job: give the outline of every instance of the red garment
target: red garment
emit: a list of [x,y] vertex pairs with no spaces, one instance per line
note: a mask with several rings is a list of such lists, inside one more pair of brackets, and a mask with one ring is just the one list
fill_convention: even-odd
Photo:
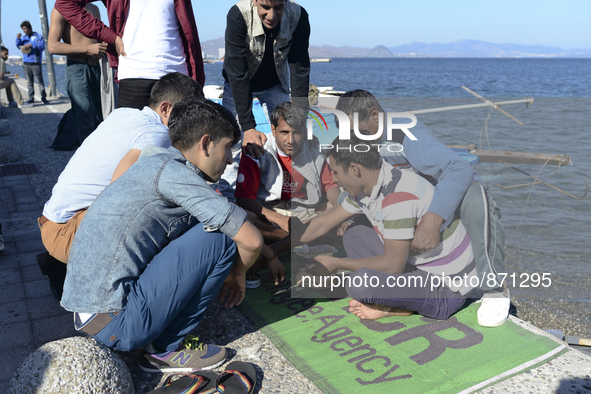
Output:
[[[122,37],[129,8],[130,0],[101,0],[107,9],[110,28],[94,17],[83,8],[88,4],[99,0],[56,0],[55,9],[76,29],[85,36],[103,41],[109,44],[108,49],[109,62],[112,68],[116,68],[118,64],[118,57],[114,45],[117,35]],[[194,16],[190,0],[174,0],[175,10],[179,23],[179,31],[183,44],[189,76],[204,86],[205,78],[201,48]]]
[[291,198],[305,198],[306,194],[302,189],[305,182],[305,179],[299,172],[292,168],[292,158],[288,156],[283,156],[278,154],[277,156],[282,167],[283,173],[283,184],[281,198],[283,200],[288,200]]
[[[253,159],[247,155],[240,160],[235,196],[238,200],[242,198],[256,200],[258,191],[261,181],[261,176],[259,164]],[[305,198],[305,193],[302,189],[306,181],[304,177],[297,171],[292,168],[291,164],[292,160],[290,157],[277,154],[278,158],[283,170],[283,184],[281,198],[283,200],[288,200],[292,198]],[[321,178],[321,182],[323,190],[323,194],[337,185],[333,179],[328,164],[325,162],[322,169]]]

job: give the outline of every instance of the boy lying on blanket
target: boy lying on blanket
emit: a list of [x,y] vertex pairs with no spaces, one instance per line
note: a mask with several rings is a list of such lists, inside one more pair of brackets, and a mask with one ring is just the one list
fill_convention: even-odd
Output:
[[343,204],[326,214],[315,218],[305,224],[294,226],[293,236],[301,242],[306,243],[323,235],[334,227],[356,215],[365,215],[374,228],[361,225],[354,231],[348,231],[342,241],[349,258],[338,258],[324,255],[316,256],[310,269],[310,274],[325,275],[340,269],[353,270],[346,287],[347,293],[352,298],[349,302],[351,312],[363,319],[375,319],[396,315],[408,315],[415,312],[427,317],[438,319],[447,319],[462,307],[468,293],[477,279],[470,239],[460,220],[456,218],[441,234],[439,246],[426,251],[412,251],[410,247],[416,226],[427,211],[433,196],[433,186],[426,180],[411,170],[399,170],[382,160],[376,148],[372,146],[368,152],[357,152],[355,147],[368,146],[361,140],[353,136],[351,140],[335,140],[327,153],[329,165],[335,180],[350,195]]

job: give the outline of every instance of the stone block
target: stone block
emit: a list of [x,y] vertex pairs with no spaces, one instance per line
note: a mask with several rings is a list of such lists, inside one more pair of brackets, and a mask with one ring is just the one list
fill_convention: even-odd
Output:
[[115,352],[100,344],[90,337],[71,337],[48,343],[40,347],[28,356],[14,374],[9,385],[8,393],[118,393],[125,394],[134,392],[132,378],[126,365]]

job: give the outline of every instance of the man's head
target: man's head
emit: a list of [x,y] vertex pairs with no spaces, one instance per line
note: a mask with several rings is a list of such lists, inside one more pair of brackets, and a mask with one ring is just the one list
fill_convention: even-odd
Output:
[[289,102],[285,102],[279,104],[274,110],[271,115],[271,125],[272,133],[275,138],[278,148],[286,155],[290,157],[298,153],[303,143],[307,117],[303,110],[299,107]]
[[214,102],[203,98],[189,98],[175,104],[170,115],[169,128],[169,134],[172,146],[182,152],[184,156],[202,172],[204,178],[212,182],[217,182],[223,173],[226,165],[232,163],[231,147],[240,137],[240,130],[235,118],[229,110]]
[[33,32],[32,27],[29,21],[26,20],[22,22],[20,26],[22,29],[25,35],[26,35],[30,36]]
[[282,18],[287,0],[253,0],[253,4],[257,9],[257,13],[259,17],[260,17],[264,27],[268,29],[273,29],[278,26]]
[[164,75],[152,88],[148,105],[156,112],[160,115],[164,124],[168,125],[169,116],[173,106],[178,102],[192,97],[203,98],[204,96],[202,88],[199,83],[186,75],[177,72]]
[[8,58],[8,49],[6,47],[2,46],[0,48],[0,57],[5,60],[9,59]]
[[358,125],[360,130],[363,129],[368,131],[368,134],[376,134],[379,128],[379,113],[384,112],[378,100],[369,91],[359,89],[346,92],[340,96],[336,106],[336,109],[341,111],[348,115],[352,125],[354,112],[358,114]]
[[352,136],[350,140],[341,140],[337,137],[332,143],[332,148],[326,152],[326,156],[335,181],[346,191],[353,196],[357,195],[365,187],[368,180],[367,172],[379,170],[382,165],[382,160],[379,154],[379,151],[356,136]]

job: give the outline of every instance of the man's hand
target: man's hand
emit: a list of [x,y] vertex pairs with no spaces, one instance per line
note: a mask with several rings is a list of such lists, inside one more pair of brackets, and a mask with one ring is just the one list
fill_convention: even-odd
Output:
[[233,271],[231,271],[224,283],[220,292],[218,300],[221,303],[226,307],[230,308],[241,303],[245,296],[246,286],[246,274],[238,274]]
[[27,49],[32,48],[32,43],[29,43],[23,46],[26,50]]
[[287,216],[284,216],[284,220],[282,220],[280,224],[279,222],[278,224],[282,230],[283,230],[289,234],[290,233],[290,229],[291,217]]
[[283,282],[285,278],[285,268],[278,258],[274,256],[274,258],[268,261],[267,266],[271,275],[273,281],[275,285],[279,285],[279,283]]
[[119,56],[123,56],[125,57],[127,56],[124,49],[124,44],[121,37],[117,36],[115,41],[114,44],[117,52]]
[[248,154],[256,159],[260,159],[264,154],[264,145],[268,139],[265,134],[253,128],[248,130],[244,131],[242,146],[243,152]]
[[410,247],[411,251],[418,253],[423,253],[424,251],[432,249],[438,246],[440,241],[440,229],[444,221],[445,220],[438,215],[430,212],[427,212],[422,218],[415,230],[414,237]]
[[348,228],[350,224],[349,221],[346,221],[337,227],[337,236],[342,237]]
[[107,48],[107,44],[105,43],[93,43],[95,44],[91,44],[87,45],[86,54],[87,56],[92,57],[101,57],[105,55]]
[[340,267],[338,263],[339,259],[332,256],[326,255],[321,255],[314,257],[311,261],[310,270],[309,268],[308,272],[314,275],[323,276],[328,275],[335,271]]
[[20,39],[22,35],[20,34],[22,33],[17,33],[17,39]]

